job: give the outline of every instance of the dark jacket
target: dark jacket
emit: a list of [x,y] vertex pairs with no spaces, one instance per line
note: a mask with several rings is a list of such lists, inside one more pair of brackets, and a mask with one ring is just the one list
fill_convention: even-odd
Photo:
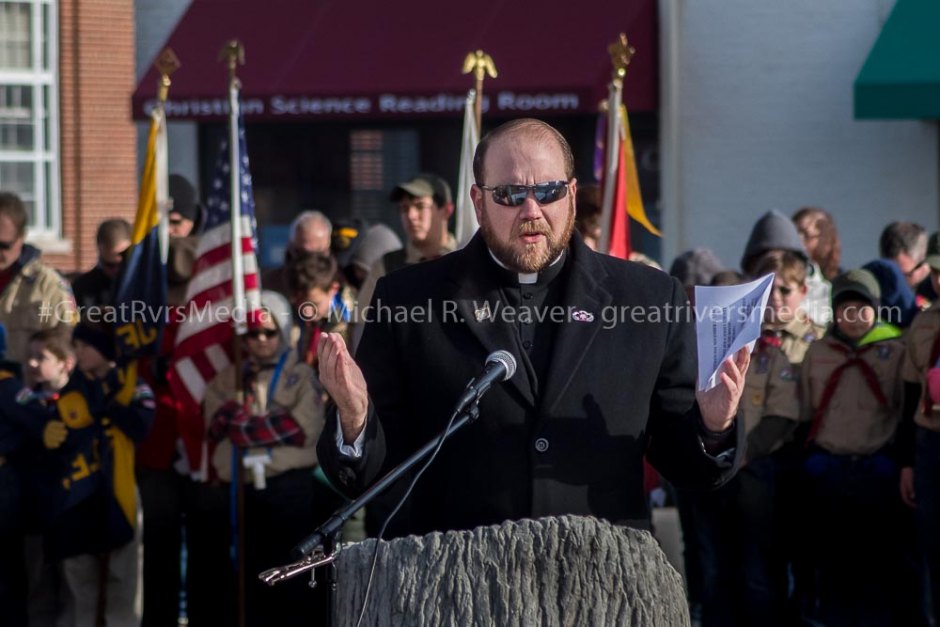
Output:
[[92,270],[82,274],[71,283],[76,302],[81,311],[93,307],[99,307],[112,304],[113,298],[112,290],[113,286],[113,279],[103,271],[97,264]]
[[919,310],[917,305],[915,292],[908,283],[900,267],[894,261],[887,259],[877,259],[866,264],[862,267],[873,274],[878,282],[880,289],[880,304],[884,309],[882,313],[886,321],[902,328],[908,328]]
[[[592,252],[575,236],[569,249],[561,305],[571,316],[555,328],[553,354],[540,394],[536,395],[521,360],[518,336],[495,309],[500,297],[496,268],[479,234],[465,248],[434,261],[407,267],[380,280],[372,303],[390,308],[372,313],[384,319],[367,324],[357,356],[368,383],[371,400],[363,456],[358,461],[340,455],[335,440],[337,419],[330,415],[317,451],[327,477],[351,496],[363,490],[385,471],[442,430],[460,393],[491,352],[504,348],[516,355],[519,367],[510,381],[494,386],[480,402],[480,419],[445,443],[438,457],[419,482],[411,498],[415,532],[468,528],[515,519],[570,513],[596,516],[620,523],[647,526],[649,513],[643,482],[643,455],[667,478],[679,487],[712,489],[729,479],[735,470],[731,459],[706,456],[700,436],[701,418],[693,396],[696,379],[696,340],[692,321],[631,323],[629,311],[657,309],[664,316],[687,303],[682,286],[663,272]],[[613,325],[604,320],[613,309],[627,317]],[[394,322],[395,312],[411,310],[411,322]],[[484,302],[488,302],[492,318],[476,321]],[[743,428],[737,430],[737,457],[743,452]]]

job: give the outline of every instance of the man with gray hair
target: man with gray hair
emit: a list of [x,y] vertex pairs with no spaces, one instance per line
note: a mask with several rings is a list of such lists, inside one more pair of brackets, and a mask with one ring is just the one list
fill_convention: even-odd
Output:
[[332,225],[328,217],[320,211],[309,210],[299,213],[290,224],[289,238],[285,252],[283,265],[266,271],[262,276],[262,288],[276,291],[290,300],[290,284],[287,274],[291,261],[313,252],[329,253],[332,231]]
[[925,228],[918,224],[909,222],[894,221],[883,230],[879,240],[879,246],[881,258],[893,261],[900,269],[909,285],[913,288],[920,284],[929,274],[930,270],[925,262],[927,245],[927,234]]
[[286,254],[291,254],[317,252],[329,252],[332,230],[332,225],[328,217],[320,211],[306,210],[297,215],[290,225],[290,237]]
[[881,292],[881,303],[886,321],[906,329],[920,309],[915,291],[916,287],[929,276],[930,268],[925,262],[927,251],[927,232],[921,225],[911,222],[895,221],[886,226],[879,239],[879,248],[880,258],[865,264],[863,268],[873,273],[878,282]]

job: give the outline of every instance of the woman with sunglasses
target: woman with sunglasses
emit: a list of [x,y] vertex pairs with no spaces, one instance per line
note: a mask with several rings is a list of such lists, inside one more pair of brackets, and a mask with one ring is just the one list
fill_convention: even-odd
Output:
[[272,588],[258,581],[256,574],[286,559],[293,544],[330,515],[341,503],[337,496],[314,477],[317,460],[315,447],[324,423],[324,409],[320,384],[311,368],[299,360],[289,341],[293,316],[287,300],[276,292],[264,291],[261,296],[262,308],[249,318],[241,374],[245,401],[236,400],[234,365],[223,371],[208,385],[204,405],[213,470],[219,479],[231,485],[234,467],[243,466],[245,508],[244,525],[240,530],[245,550],[246,608],[248,625],[300,625],[306,623],[321,601],[320,588],[311,592],[302,578]]

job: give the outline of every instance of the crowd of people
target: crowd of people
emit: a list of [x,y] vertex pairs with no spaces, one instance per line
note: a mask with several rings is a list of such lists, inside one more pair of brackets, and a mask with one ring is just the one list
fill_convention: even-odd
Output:
[[[576,187],[575,235],[529,268],[494,231],[487,192],[498,210],[535,203],[534,212],[562,201],[575,179],[561,171],[552,183],[484,186],[483,154],[474,195],[484,234],[459,252],[447,225],[455,207],[447,182],[426,172],[396,186],[388,196],[400,219],[404,242],[386,224],[332,223],[322,212],[304,211],[292,223],[283,264],[262,276],[261,311],[250,317],[240,365],[224,369],[208,386],[197,428],[208,458],[207,474],[188,467],[180,440],[192,424],[166,382],[176,326],[166,327],[159,356],[130,365],[118,361],[113,330],[83,318],[82,311],[109,305],[132,234],[128,222],[112,218],[98,226],[98,265],[68,282],[26,242],[27,210],[15,194],[0,193],[0,512],[0,625],[176,625],[183,616],[192,626],[235,624],[237,577],[244,577],[247,625],[316,624],[326,591],[298,579],[272,588],[257,581],[257,572],[288,561],[290,548],[387,464],[363,462],[382,445],[400,457],[432,431],[394,432],[391,404],[415,376],[392,345],[416,355],[464,344],[447,329],[399,334],[364,324],[358,315],[373,298],[411,299],[406,284],[449,284],[431,270],[387,274],[454,254],[454,275],[493,259],[514,285],[492,288],[502,296],[552,305],[572,296],[550,287],[559,275],[571,286],[622,266],[592,266],[599,230],[599,190],[590,184]],[[820,208],[802,208],[790,217],[773,210],[757,220],[737,270],[706,249],[693,249],[677,257],[668,274],[622,274],[643,279],[616,289],[673,289],[677,302],[693,297],[695,285],[731,285],[775,273],[762,335],[749,359],[737,364],[744,383],[734,428],[712,429],[705,415],[720,404],[698,396],[701,462],[684,470],[712,491],[691,490],[678,479],[673,494],[680,510],[691,613],[702,625],[926,625],[940,599],[940,420],[933,413],[940,405],[940,238],[909,222],[891,222],[880,236],[878,258],[858,269],[844,269],[835,222]],[[474,495],[492,485],[480,475],[476,487],[449,482],[463,462],[458,454],[426,486],[441,485],[453,498],[446,504],[416,495],[385,535],[486,523],[499,513],[539,512],[538,486],[507,494],[504,509],[483,510]],[[175,174],[170,181],[169,304],[181,305],[191,275],[203,209],[190,182]],[[592,450],[595,467],[619,468],[621,450],[592,435],[599,425],[585,423],[586,431],[545,429],[535,440],[535,451]],[[553,382],[554,350],[567,338],[536,324],[519,332],[534,390],[512,392],[541,398],[537,381]],[[590,512],[642,528],[649,506],[594,494]],[[376,393],[365,407],[351,402],[366,395],[342,369],[346,345],[362,347],[365,377]],[[375,535],[403,491],[400,486],[365,511],[365,534]],[[660,427],[650,459],[668,480],[681,449],[661,450],[674,434]],[[581,498],[556,484],[544,488],[545,513],[566,507],[579,514]],[[511,440],[488,444],[494,474],[521,463]],[[609,378],[600,406],[626,404]],[[449,390],[427,390],[426,405],[450,403]],[[661,398],[679,417],[694,398]],[[233,511],[238,476],[244,484],[244,518]],[[694,363],[674,363],[675,376],[694,377]],[[633,372],[659,394],[661,377]],[[522,237],[551,239],[551,232],[522,231]],[[498,135],[490,165],[504,158]],[[535,131],[524,126],[507,130],[525,139]],[[519,413],[520,425],[531,418],[537,403]],[[625,477],[630,494],[644,482]],[[635,264],[656,266],[651,259],[635,254]],[[741,458],[739,472],[728,481],[736,455]],[[346,540],[363,534],[350,524]],[[489,280],[470,272],[468,283]],[[57,316],[39,315],[47,304]],[[340,408],[329,420],[331,400]],[[612,365],[614,354],[595,361]]]

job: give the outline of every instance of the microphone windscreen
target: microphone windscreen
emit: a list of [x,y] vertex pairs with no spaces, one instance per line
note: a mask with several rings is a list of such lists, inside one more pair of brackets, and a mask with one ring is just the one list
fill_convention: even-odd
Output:
[[516,360],[512,354],[504,350],[498,350],[489,355],[486,361],[487,363],[496,362],[502,363],[505,367],[506,373],[502,379],[504,381],[509,380],[515,373],[517,365]]

